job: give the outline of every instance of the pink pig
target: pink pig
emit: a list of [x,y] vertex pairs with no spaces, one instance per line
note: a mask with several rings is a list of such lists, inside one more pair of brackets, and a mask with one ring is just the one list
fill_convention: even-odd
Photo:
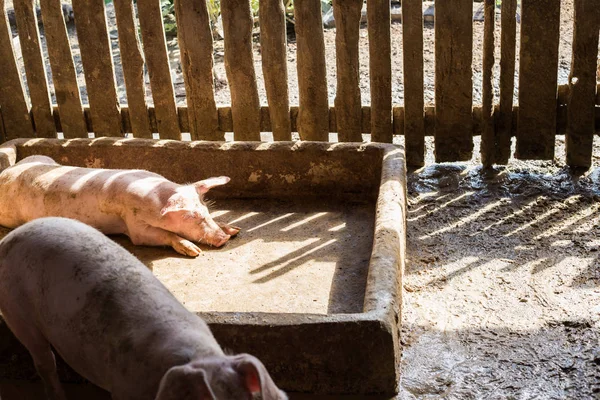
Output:
[[127,234],[134,245],[171,246],[180,254],[197,257],[202,251],[193,241],[219,247],[239,232],[239,228],[224,224],[217,224],[211,217],[202,197],[213,187],[226,184],[230,179],[224,176],[205,179],[189,185],[176,184],[157,174],[142,170],[125,170],[99,169],[62,166],[47,156],[30,156],[0,172],[0,225],[13,228],[40,217],[57,216],[75,219],[90,225],[107,234]]
[[205,322],[197,315],[187,310],[151,272],[130,253],[95,229],[72,219],[58,218],[40,218],[15,229],[0,242],[0,310],[8,326],[30,353],[50,400],[65,400],[65,395],[57,374],[54,350],[78,373],[96,385],[110,392],[113,400],[250,400],[254,394],[261,394],[263,400],[287,400],[286,395],[276,386],[263,364],[256,358],[248,354],[228,355],[224,353]]

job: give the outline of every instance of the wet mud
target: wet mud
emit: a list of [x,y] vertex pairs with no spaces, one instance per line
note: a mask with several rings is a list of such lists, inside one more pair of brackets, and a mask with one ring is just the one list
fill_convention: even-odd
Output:
[[597,139],[594,151],[594,167],[588,171],[571,171],[560,160],[564,151],[564,138],[557,137],[557,158],[552,161],[525,162],[514,160],[507,166],[487,171],[477,165],[477,158],[470,163],[436,164],[411,172],[409,176],[408,255],[404,281],[402,374],[400,399],[600,399],[600,212],[600,147]]

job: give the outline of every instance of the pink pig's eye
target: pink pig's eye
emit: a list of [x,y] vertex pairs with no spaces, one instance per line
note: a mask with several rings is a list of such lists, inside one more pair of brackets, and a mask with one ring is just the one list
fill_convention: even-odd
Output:
[[203,221],[204,221],[205,217],[201,215],[201,213],[197,211],[193,211],[191,214],[194,219],[197,220],[198,220],[199,223]]

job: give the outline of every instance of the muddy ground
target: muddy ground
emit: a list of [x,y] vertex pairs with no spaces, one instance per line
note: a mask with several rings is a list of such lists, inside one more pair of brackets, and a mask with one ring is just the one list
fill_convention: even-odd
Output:
[[[564,166],[564,137],[558,137],[555,160],[543,162],[511,161],[508,166],[485,171],[480,168],[477,150],[471,163],[433,164],[431,139],[427,143],[429,166],[409,173],[408,257],[404,280],[402,377],[398,399],[600,399],[600,139],[595,138],[593,168],[588,172],[571,171]],[[571,56],[573,0],[562,0],[559,84],[567,83]],[[401,23],[392,25],[393,55],[393,103],[403,104]],[[433,24],[425,24],[425,102],[433,103],[434,76]],[[483,22],[474,22],[474,103],[481,101],[481,57]],[[218,80],[215,85],[217,103],[230,104],[223,63],[223,41],[215,41],[215,58]],[[335,29],[325,31],[330,103],[335,98]],[[363,104],[369,104],[367,31],[361,30],[361,84]],[[184,87],[179,65],[176,39],[169,39],[169,45],[178,104],[185,104]],[[289,87],[291,104],[298,104],[294,38],[290,36],[288,46]],[[259,44],[255,42],[255,56],[261,101],[267,105],[260,65]],[[119,63],[117,40],[112,40],[121,101],[126,101]],[[108,5],[109,24],[114,28],[114,13]],[[77,52],[75,31],[70,27],[71,38]],[[81,65],[76,53],[76,61],[82,84]],[[496,65],[496,96],[499,69]],[[518,61],[515,93],[518,89]]]
[[[402,378],[400,399],[476,399],[591,399],[600,397],[600,171],[600,147],[597,139],[594,154],[595,168],[580,176],[563,167],[561,162],[511,162],[508,166],[486,171],[471,163],[432,165],[409,174],[408,258],[404,281]],[[556,142],[564,152],[563,137]]]

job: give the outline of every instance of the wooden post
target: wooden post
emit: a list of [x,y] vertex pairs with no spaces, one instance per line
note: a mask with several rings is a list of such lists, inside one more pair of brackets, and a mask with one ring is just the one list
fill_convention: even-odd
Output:
[[119,103],[116,91],[116,85],[112,55],[107,29],[104,0],[73,0],[72,5],[75,14],[76,26],[82,62],[86,79],[87,91],[95,136],[123,136],[120,114]]
[[44,62],[40,42],[38,23],[33,0],[15,0],[14,5],[16,20],[18,28],[19,36],[31,102],[31,113],[34,119],[35,133],[36,137],[51,138],[56,138],[56,128],[54,122]]
[[[392,112],[393,118],[392,122],[394,135],[405,135],[405,151],[408,155],[408,148],[406,144],[406,107],[399,107],[397,106],[392,108]],[[414,164],[409,164],[407,160],[407,164],[414,167]]]
[[4,127],[2,112],[2,108],[0,105],[0,144],[6,141],[7,140],[6,137]]
[[425,150],[424,100],[423,39],[423,13],[421,0],[403,0],[402,5],[403,53],[404,101],[405,105],[404,126],[403,132],[405,136],[406,159],[407,165],[419,167],[424,165]]
[[519,87],[519,106],[516,157],[520,159],[553,159],[556,128],[558,59],[560,16],[560,0],[522,0],[521,7],[521,37]]
[[4,0],[0,0],[0,105],[3,111],[3,118],[6,140],[10,140],[19,137],[34,137],[34,133],[25,96],[23,84],[14,52],[12,41],[12,36],[8,19],[5,8]]
[[458,161],[471,160],[473,147],[472,132],[472,22],[473,6],[471,0],[456,0],[454,1],[440,1],[435,4],[435,110],[436,117],[435,136],[435,162]]
[[40,0],[40,4],[46,40],[57,104],[60,110],[61,126],[64,138],[88,137],[76,74],[70,44],[60,1],[50,0]]
[[237,140],[260,141],[260,100],[258,95],[252,49],[252,37],[253,19],[249,0],[221,0],[221,12],[223,23],[225,51],[225,66],[231,93],[231,104],[232,108],[234,137]]
[[567,111],[566,146],[566,158],[567,164],[573,167],[579,167],[590,168],[592,159],[593,137],[595,130],[595,110],[596,78],[600,20],[600,4],[595,0],[575,0],[574,9],[573,27],[574,33],[572,46],[573,50],[573,55],[569,80],[569,89]]
[[371,141],[391,143],[393,138],[392,129],[392,83],[391,60],[391,21],[390,0],[367,0],[367,11],[369,42],[369,57],[371,104]]
[[494,164],[494,160],[496,149],[496,143],[494,121],[493,92],[494,42],[495,16],[495,0],[485,0],[484,9],[484,33],[483,56],[482,98],[482,110],[483,128],[481,142],[481,156],[483,167],[490,167]]
[[336,117],[338,140],[342,142],[362,142],[361,127],[361,97],[359,81],[359,33],[363,0],[333,0],[334,17],[336,22],[336,55],[337,77],[337,90],[335,100]]
[[274,141],[291,141],[291,127],[288,82],[285,11],[283,5],[283,0],[260,0],[259,6],[261,55],[263,72],[270,114],[270,118]]
[[158,130],[161,139],[181,139],[174,93],[168,56],[161,9],[159,0],[146,0],[137,2],[138,11],[144,52],[148,70],[156,114]]
[[133,0],[114,0],[114,5],[115,9],[120,51],[127,96],[127,100],[132,131],[136,138],[152,138],[152,134],[148,117],[148,109],[145,98],[144,61],[138,38],[138,28],[134,14],[133,4]]
[[325,49],[320,0],[295,0],[294,5],[295,25],[297,41],[297,61],[299,96],[298,131],[302,140],[328,141],[329,111],[325,56]]
[[500,101],[496,127],[496,149],[495,162],[499,164],[507,164],[510,157],[513,111],[513,99],[515,72],[516,22],[516,18],[517,0],[503,0],[501,14],[501,48],[500,71]]
[[211,140],[220,141],[224,140],[224,133],[218,129],[218,114],[214,94],[213,67],[213,40],[206,0],[175,0],[175,7],[178,29],[178,36],[180,48],[180,56],[186,88],[190,132],[192,140]]

